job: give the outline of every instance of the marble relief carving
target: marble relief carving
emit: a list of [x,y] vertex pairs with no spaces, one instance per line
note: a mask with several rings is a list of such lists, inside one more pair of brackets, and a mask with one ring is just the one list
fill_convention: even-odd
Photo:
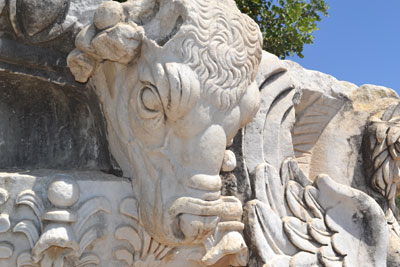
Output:
[[96,197],[88,200],[75,209],[71,209],[74,204],[80,199],[80,192],[79,185],[72,179],[66,175],[57,175],[56,179],[49,185],[48,192],[48,199],[53,207],[46,209],[41,199],[31,190],[22,191],[17,197],[16,204],[29,206],[36,216],[35,220],[23,220],[17,223],[13,228],[13,232],[19,232],[25,234],[31,247],[31,252],[25,252],[18,256],[17,266],[65,266],[67,261],[69,265],[78,266],[89,266],[93,264],[98,265],[99,261],[98,257],[94,254],[90,253],[84,253],[86,249],[95,239],[100,238],[101,226],[95,225],[85,229],[85,224],[89,218],[99,212],[111,213],[111,208],[109,202],[103,197]]
[[[378,266],[385,265],[387,259],[378,253],[382,249],[388,244],[389,234],[385,225],[385,220],[383,214],[378,205],[364,194],[345,186],[335,183],[328,175],[320,175],[313,183],[302,174],[295,161],[289,160],[281,167],[289,170],[282,170],[283,174],[280,179],[277,171],[268,164],[258,166],[255,176],[256,181],[256,200],[249,201],[246,208],[247,212],[246,216],[249,235],[262,262],[269,266],[358,266],[361,261],[368,259],[364,266]],[[368,238],[374,244],[363,244],[363,232],[365,228],[370,229],[375,229]],[[330,201],[323,200],[326,195],[331,195]],[[276,199],[271,199],[270,195],[275,195]]]
[[162,266],[164,260],[168,260],[168,255],[172,248],[166,245],[162,245],[151,237],[140,224],[137,212],[135,209],[137,203],[134,198],[126,198],[121,202],[120,213],[134,220],[131,225],[124,225],[117,228],[115,234],[115,238],[119,240],[125,240],[130,244],[129,248],[118,248],[114,253],[115,258],[126,263],[130,266]]
[[[371,85],[357,86],[316,71],[305,70],[294,62],[281,60],[262,50],[262,36],[256,23],[238,10],[233,0],[129,0],[125,2],[94,0],[0,0],[0,266],[37,267],[65,267],[240,266],[261,267],[336,266],[400,266],[400,243],[399,211],[395,203],[399,178],[400,154],[399,97],[391,89]],[[10,154],[9,147],[21,147],[21,153]],[[31,123],[32,114],[37,114],[38,123]],[[24,96],[16,108],[9,104],[16,101]],[[14,146],[1,146],[10,141]]]
[[[65,172],[45,170],[35,171],[31,175],[11,173],[0,173],[0,179],[11,188],[12,195],[2,194],[3,200],[7,202],[7,206],[2,214],[0,222],[1,229],[0,238],[0,264],[6,266],[60,266],[129,266],[119,264],[119,259],[113,256],[122,254],[116,252],[118,248],[124,247],[128,241],[133,243],[130,233],[125,230],[131,227],[130,221],[123,219],[124,215],[120,213],[119,208],[121,204],[121,212],[128,214],[131,207],[126,209],[122,207],[132,203],[127,200],[132,193],[127,183],[116,179],[109,175],[92,172]],[[12,211],[11,218],[7,215],[6,211]],[[119,196],[113,196],[114,192],[119,192]],[[95,177],[98,181],[92,181]]]
[[[132,178],[133,189],[136,194],[139,220],[150,236],[162,244],[174,247],[193,245],[202,247],[204,252],[199,261],[206,265],[213,265],[225,256],[231,257],[230,263],[237,266],[245,266],[247,261],[246,244],[241,234],[244,227],[242,221],[242,204],[236,197],[220,195],[221,181],[219,174],[222,166],[229,166],[230,157],[225,157],[226,144],[234,137],[238,129],[246,124],[257,110],[259,98],[257,86],[254,80],[261,54],[261,37],[257,25],[235,8],[229,6],[230,1],[162,1],[158,3],[150,1],[146,4],[106,2],[99,7],[94,16],[94,23],[86,27],[76,38],[77,49],[69,55],[68,63],[77,80],[85,81],[93,75],[92,80],[102,103],[108,123],[108,134],[112,140],[110,147],[125,176]],[[204,25],[216,25],[209,29]],[[223,12],[228,7],[231,13]]]
[[[382,251],[386,251],[389,240],[389,232],[383,211],[375,201],[366,194],[349,186],[335,182],[331,176],[323,173],[311,178],[305,171],[310,171],[310,167],[304,168],[306,148],[312,148],[320,137],[303,139],[303,153],[299,155],[300,147],[300,135],[309,137],[322,134],[324,128],[339,110],[340,106],[333,112],[329,105],[316,111],[312,105],[301,114],[296,113],[296,105],[301,107],[301,101],[309,101],[300,95],[306,91],[300,87],[296,76],[292,76],[289,68],[272,56],[264,52],[262,65],[269,63],[269,68],[264,68],[257,78],[261,88],[262,105],[254,120],[245,127],[243,150],[245,150],[244,159],[253,181],[254,199],[247,202],[245,206],[246,233],[251,241],[253,256],[250,260],[250,266],[257,266],[261,263],[265,266],[362,266],[386,266],[386,255],[382,257]],[[316,93],[315,100],[311,100],[316,105],[324,100]],[[309,120],[310,114],[315,114],[312,126]],[[324,102],[341,102],[332,99]],[[364,231],[368,231],[368,236],[364,236]],[[313,152],[308,152],[311,157]]]
[[383,114],[381,118],[374,117],[371,119],[369,127],[370,135],[368,135],[370,147],[370,153],[367,154],[370,158],[373,168],[371,180],[371,186],[384,197],[388,201],[384,205],[384,210],[393,213],[397,220],[400,218],[399,210],[396,206],[395,201],[397,185],[400,181],[400,175],[399,158],[400,149],[399,140],[400,134],[398,110],[398,105],[394,104]]

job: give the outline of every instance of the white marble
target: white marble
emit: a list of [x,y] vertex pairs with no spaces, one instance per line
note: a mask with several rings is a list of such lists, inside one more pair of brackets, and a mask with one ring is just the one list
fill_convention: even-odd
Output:
[[159,5],[155,1],[129,2],[125,3],[105,2],[95,12],[93,24],[87,26],[76,38],[77,49],[68,56],[69,67],[78,81],[85,82],[89,77],[99,96],[107,122],[110,148],[125,176],[131,178],[134,194],[137,200],[139,220],[149,235],[159,242],[170,247],[194,246],[194,250],[202,250],[197,264],[210,265],[223,261],[238,266],[244,266],[247,262],[247,247],[241,234],[244,227],[242,221],[242,202],[233,196],[221,196],[222,181],[218,173],[232,171],[236,165],[235,153],[226,150],[227,143],[235,136],[238,130],[251,120],[258,108],[259,94],[255,78],[261,56],[261,35],[257,25],[246,16],[240,13],[233,1],[160,1]]

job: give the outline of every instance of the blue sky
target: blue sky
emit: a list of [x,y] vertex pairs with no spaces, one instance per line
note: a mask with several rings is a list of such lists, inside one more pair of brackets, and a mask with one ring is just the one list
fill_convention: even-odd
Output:
[[396,90],[400,95],[400,0],[327,0],[329,7],[329,17],[325,17],[317,26],[321,29],[315,33],[314,45],[305,45],[303,53],[305,58],[294,57],[286,58],[297,62],[306,68],[320,71],[334,76],[338,79],[352,82],[358,85],[367,84],[373,84],[385,86]]

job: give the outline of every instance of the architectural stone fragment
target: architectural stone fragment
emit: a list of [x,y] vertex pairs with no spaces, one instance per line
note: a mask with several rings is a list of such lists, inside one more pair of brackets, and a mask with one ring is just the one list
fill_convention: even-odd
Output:
[[257,267],[338,266],[400,266],[400,242],[399,211],[395,203],[400,167],[399,97],[392,89],[372,85],[358,86],[316,71],[306,70],[294,62],[281,60],[261,49],[261,34],[256,23],[238,10],[233,0],[129,0],[125,2],[96,0],[0,0],[0,266],[36,267],[243,266]]

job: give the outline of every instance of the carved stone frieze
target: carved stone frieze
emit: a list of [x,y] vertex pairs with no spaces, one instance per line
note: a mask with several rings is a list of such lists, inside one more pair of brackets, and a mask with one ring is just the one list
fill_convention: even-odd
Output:
[[316,71],[306,70],[294,62],[281,60],[262,50],[262,36],[256,23],[238,10],[234,0],[129,0],[125,2],[96,0],[0,0],[0,171],[0,266],[23,267],[170,267],[239,266],[262,267],[335,266],[400,266],[400,240],[399,211],[395,203],[397,184],[400,180],[400,128],[399,97],[392,89],[369,85],[358,86]]
[[[319,166],[314,155],[321,139],[332,121],[346,103],[346,94],[330,96],[319,87],[314,88],[307,83],[307,75],[316,78],[319,74],[298,69],[292,70],[293,66],[279,60],[272,55],[264,53],[257,79],[261,92],[261,106],[253,121],[246,126],[243,138],[244,159],[252,184],[255,199],[248,201],[245,207],[246,229],[245,233],[251,241],[252,254],[249,265],[256,266],[385,266],[387,260],[386,253],[390,235],[384,213],[374,199],[364,193],[345,184],[338,184],[330,175],[320,174],[312,179],[307,178]],[[319,85],[332,77],[320,77]],[[295,71],[303,72],[299,81]],[[336,89],[346,91],[346,87],[341,88],[339,82]],[[355,179],[351,176],[341,179]]]
[[69,177],[64,175],[60,175],[49,185],[48,192],[48,198],[53,207],[49,209],[45,209],[43,202],[32,190],[26,190],[21,192],[16,199],[16,205],[26,205],[33,209],[40,227],[38,229],[31,220],[23,220],[15,225],[13,231],[24,233],[28,239],[32,249],[30,259],[27,253],[23,253],[19,256],[17,261],[19,266],[29,265],[38,266],[64,266],[67,261],[76,266],[84,266],[90,264],[99,264],[99,260],[97,256],[92,254],[83,254],[88,246],[96,239],[102,237],[97,235],[98,232],[102,231],[101,227],[94,225],[84,230],[84,225],[90,217],[101,211],[111,213],[110,203],[103,197],[95,197],[81,204],[81,206],[75,210],[70,208],[80,199],[79,185]]
[[49,266],[69,267],[78,266],[125,266],[117,265],[119,261],[113,259],[112,249],[121,245],[112,233],[116,231],[118,225],[130,223],[119,212],[119,207],[124,199],[133,195],[128,182],[100,172],[59,172],[52,170],[39,170],[23,174],[13,173],[0,173],[1,197],[3,203],[0,221],[0,266],[36,266],[40,267]]

